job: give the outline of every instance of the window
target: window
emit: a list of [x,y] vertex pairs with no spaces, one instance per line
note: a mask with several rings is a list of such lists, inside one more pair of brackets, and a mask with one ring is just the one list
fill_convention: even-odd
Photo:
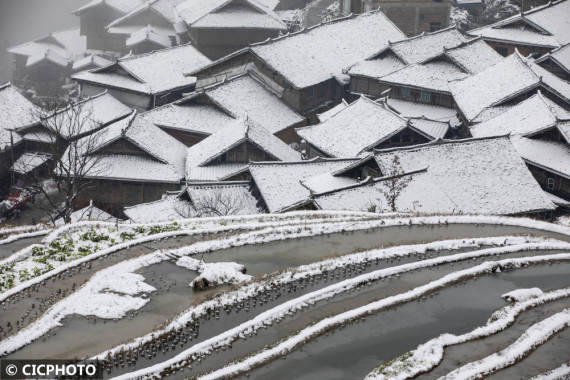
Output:
[[420,97],[420,101],[426,103],[430,103],[431,101],[431,95],[430,93],[425,91],[421,91]]
[[411,96],[411,92],[410,88],[402,87],[400,90],[401,96],[404,98],[409,99]]
[[400,143],[400,135],[398,134],[390,138],[391,143]]
[[411,136],[409,134],[405,134],[401,137],[403,137],[403,142],[405,143],[409,143],[411,140]]
[[555,179],[553,178],[547,178],[547,190],[549,191],[553,191],[555,186]]
[[430,22],[430,32],[433,32],[438,30],[441,29],[441,23],[439,22]]

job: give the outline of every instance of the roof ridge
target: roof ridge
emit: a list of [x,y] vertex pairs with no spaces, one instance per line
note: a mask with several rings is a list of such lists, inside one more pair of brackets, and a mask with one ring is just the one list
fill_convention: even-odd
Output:
[[164,49],[152,50],[152,51],[140,54],[131,54],[121,57],[116,61],[119,62],[125,61],[129,60],[142,58],[156,53],[162,53],[168,50],[173,50],[179,48],[191,46],[198,51],[198,49],[190,42],[187,43],[178,45],[174,45],[170,47],[162,48]]
[[351,161],[355,161],[360,160],[357,158],[327,158],[318,156],[308,160],[290,161],[250,161],[249,166],[256,165],[260,166],[267,165],[294,165],[312,163],[325,163],[330,162]]
[[378,154],[387,153],[395,151],[411,151],[429,147],[433,146],[453,144],[482,141],[485,140],[502,139],[509,138],[509,134],[504,135],[494,136],[475,137],[462,139],[437,139],[424,144],[420,144],[411,146],[397,147],[382,149],[374,149],[374,154]]
[[12,87],[12,85],[11,81],[8,81],[8,82],[1,84],[0,85],[0,91],[10,87]]

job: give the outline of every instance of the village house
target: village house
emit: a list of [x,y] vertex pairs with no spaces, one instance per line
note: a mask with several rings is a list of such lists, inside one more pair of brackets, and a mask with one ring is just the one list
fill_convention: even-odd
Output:
[[570,81],[570,43],[567,44],[548,53],[537,59],[536,62],[538,64],[542,67],[556,75],[567,82]]
[[249,179],[248,166],[250,161],[295,161],[300,159],[300,154],[287,145],[262,126],[250,119],[244,119],[240,118],[198,143],[188,148],[186,160],[186,178],[188,182],[207,181],[236,180],[244,180]]
[[198,69],[208,64],[210,60],[192,46],[188,44],[144,54],[126,56],[107,66],[98,69],[76,73],[72,78],[80,84],[82,96],[89,96],[105,90],[124,103],[140,111],[148,110],[181,98],[183,93],[193,91],[197,78],[185,76],[184,72]]
[[[51,111],[43,111],[39,110],[36,114],[36,122],[15,129],[23,141],[21,152],[11,166],[11,170],[24,182],[33,181],[45,174],[45,165],[50,163],[51,159],[58,159],[58,155],[62,154],[68,143],[89,135],[127,116],[131,112],[129,108],[107,93],[103,93],[83,99],[68,106]],[[31,176],[33,173],[38,175]]]
[[194,45],[212,59],[217,59],[234,52],[253,43],[276,37],[280,34],[287,32],[287,26],[273,10],[276,5],[274,1],[262,0],[186,0],[177,6],[178,15],[186,24],[189,30],[189,37]]
[[[549,214],[557,208],[538,185],[518,155],[507,136],[495,138],[439,141],[417,146],[376,151],[375,158],[383,173],[391,173],[396,157],[403,172],[395,177],[382,177],[363,181],[340,189],[313,194],[314,204],[318,209],[329,210],[344,210],[386,212],[396,211],[435,214],[491,214],[508,215]],[[389,195],[392,178],[398,178],[408,184],[395,199],[396,210],[391,209]]]
[[448,132],[450,125],[445,122],[433,121],[425,118],[413,119],[406,119],[389,109],[383,101],[375,102],[361,95],[360,98],[332,115],[327,115],[326,119],[319,124],[303,128],[297,128],[297,134],[309,145],[303,148],[309,157],[327,157],[350,158],[357,157],[376,148],[383,148],[424,143],[437,139],[444,138]]
[[451,128],[455,128],[457,133],[459,132],[458,128],[461,124],[455,109],[451,108],[427,104],[419,103],[393,98],[387,97],[382,98],[385,105],[403,117],[408,118],[424,118],[449,124]]
[[374,12],[357,16],[350,16],[325,23],[294,33],[252,45],[218,60],[202,69],[190,73],[197,76],[200,83],[211,85],[213,81],[220,81],[230,76],[242,66],[253,63],[262,74],[283,88],[281,97],[284,102],[304,116],[312,116],[341,101],[345,94],[348,76],[342,72],[344,68],[370,56],[387,45],[389,40],[396,41],[406,36],[380,12]]
[[13,84],[32,93],[37,96],[53,96],[62,92],[62,86],[68,82],[73,70],[74,62],[85,57],[86,49],[86,42],[85,37],[81,36],[78,29],[54,32],[35,40],[6,49],[14,58]]
[[149,120],[185,144],[190,147],[223,128],[231,124],[238,118],[248,118],[264,126],[267,130],[288,143],[296,140],[295,127],[305,125],[305,119],[281,101],[277,92],[266,84],[250,71],[230,79],[192,93],[180,100],[157,108],[139,115]]
[[392,98],[408,101],[452,108],[454,104],[448,85],[449,81],[460,79],[477,73],[501,60],[501,56],[480,39],[467,40],[461,33],[454,28],[445,30],[428,35],[424,35],[392,44],[386,49],[375,56],[353,66],[349,71],[351,78],[350,86],[351,92],[365,94],[375,97],[387,94]]
[[210,182],[188,183],[184,190],[168,192],[159,200],[124,208],[124,213],[133,223],[144,223],[173,221],[191,217],[204,217],[234,215],[252,215],[266,212],[263,203],[256,191],[251,181],[226,181],[222,182]]
[[471,36],[480,36],[499,53],[504,56],[513,54],[516,49],[525,56],[532,54],[539,56],[564,45],[570,43],[570,35],[568,31],[570,27],[570,0],[558,0],[523,12],[493,24],[474,29],[468,32]]
[[534,176],[544,190],[570,201],[570,113],[538,92],[538,93],[494,118],[485,122],[471,126],[470,130],[474,137],[484,137],[502,135],[511,135],[512,142]]
[[187,29],[185,24],[178,16],[175,7],[182,0],[148,0],[143,3],[133,8],[126,14],[110,22],[106,27],[106,33],[116,36],[113,40],[120,40],[120,51],[125,52],[131,51],[136,54],[146,53],[154,50],[172,47],[187,42]]
[[450,82],[449,86],[462,120],[467,125],[476,122],[480,122],[496,116],[502,109],[516,104],[535,94],[540,90],[544,96],[565,108],[570,107],[570,83],[562,80],[529,59],[521,56],[517,51],[498,63],[478,73],[461,80]]
[[[88,190],[80,194],[76,207],[82,207],[92,200],[98,204],[104,210],[116,216],[122,216],[122,207],[158,200],[167,191],[180,189],[184,179],[184,165],[186,154],[186,146],[175,139],[159,128],[137,117],[135,110],[129,116],[112,124],[98,132],[95,136],[93,146],[90,151],[81,153],[93,158],[94,168],[84,176],[93,184]],[[78,145],[82,147],[81,140]]]
[[75,10],[73,13],[80,18],[80,34],[86,38],[86,47],[91,50],[121,52],[123,46],[122,41],[120,37],[112,34],[107,34],[106,27],[113,21],[125,15],[134,8],[143,4],[144,0],[91,0],[86,4]]
[[[311,194],[315,192],[323,192],[340,188],[357,183],[365,171],[366,175],[376,172],[378,168],[374,161],[369,168],[369,160],[349,159],[335,159],[315,158],[307,161],[283,162],[253,162],[248,166],[251,177],[262,199],[270,213],[277,213],[303,209],[314,209],[311,199]],[[347,168],[353,169],[336,176],[332,173]],[[360,163],[359,167],[365,170],[355,170],[356,163]]]
[[341,14],[346,15],[353,13],[363,13],[378,9],[380,10],[408,36],[414,36],[424,32],[433,32],[447,27],[449,24],[451,8],[454,3],[448,0],[344,0],[340,0],[340,10]]
[[16,131],[17,130],[37,123],[40,112],[39,108],[26,99],[11,83],[0,85],[0,113],[2,117],[0,124],[0,194],[5,194],[11,184],[9,177],[9,170],[15,161],[23,152],[24,148],[23,139]]

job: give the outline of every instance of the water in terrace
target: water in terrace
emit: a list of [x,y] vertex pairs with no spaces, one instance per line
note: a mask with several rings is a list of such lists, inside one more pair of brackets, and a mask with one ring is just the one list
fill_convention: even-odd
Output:
[[4,259],[8,257],[22,249],[27,247],[31,245],[40,243],[44,236],[40,236],[36,237],[33,237],[21,239],[15,241],[11,243],[0,245],[0,259]]
[[[484,276],[466,282],[464,286],[453,286],[440,291],[437,295],[422,302],[412,302],[387,311],[380,312],[357,323],[353,323],[342,329],[338,329],[305,345],[287,356],[285,360],[277,360],[250,373],[249,378],[295,379],[361,379],[370,371],[381,363],[391,359],[442,333],[463,334],[486,322],[493,311],[505,305],[500,295],[513,289],[537,286],[545,290],[570,286],[570,263],[534,266],[514,271]],[[570,358],[570,346],[566,345],[562,353]],[[551,349],[556,350],[560,347],[554,345]]]
[[[197,301],[188,285],[196,273],[176,266],[168,261],[145,269],[141,272],[150,284],[158,288],[159,292],[150,296],[150,302],[137,313],[119,321],[105,321],[80,317],[71,317],[66,319],[63,327],[52,332],[49,337],[44,337],[10,356],[15,358],[38,357],[84,357],[92,355],[150,331],[152,327],[174,316]],[[403,244],[462,237],[491,236],[520,233],[521,229],[512,227],[490,226],[449,225],[441,226],[387,227],[367,234],[363,231],[347,234],[338,234],[270,243],[258,246],[250,246],[230,249],[209,254],[204,258],[208,261],[226,261],[231,260],[246,264],[249,273],[256,274],[270,272],[288,267],[315,261],[327,256],[344,254],[381,245]],[[383,293],[388,295],[407,290],[459,268],[463,264],[457,264],[446,269],[441,268],[431,271],[422,271],[413,275],[405,275],[410,280],[394,281],[388,286],[382,284],[383,292],[370,291],[360,299],[351,295],[346,298],[355,299],[351,304],[357,305],[378,297]],[[210,321],[201,327],[200,340],[219,333],[232,326],[242,322],[248,317],[243,314],[224,316],[221,321]],[[325,315],[335,309],[335,305],[343,303],[340,298],[322,307],[320,315]],[[306,321],[302,318],[289,328],[300,328]],[[143,367],[154,361],[140,360],[137,367]],[[523,229],[524,233],[540,234],[540,232]],[[386,263],[372,268],[374,270],[391,264]],[[299,296],[298,292],[288,297],[292,298]],[[473,266],[473,261],[463,265]],[[306,318],[317,318],[318,314]],[[263,310],[258,308],[255,312]]]

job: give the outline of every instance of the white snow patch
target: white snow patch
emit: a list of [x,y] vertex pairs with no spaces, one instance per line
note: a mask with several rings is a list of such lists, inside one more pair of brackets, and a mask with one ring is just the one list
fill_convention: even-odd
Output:
[[522,289],[518,289],[501,295],[502,298],[509,302],[520,302],[524,301],[541,296],[543,293],[540,288],[534,287],[536,288]]
[[222,284],[232,284],[250,281],[252,276],[245,274],[246,269],[244,265],[232,262],[226,262],[208,263],[189,257],[182,257],[175,263],[178,265],[193,270],[197,271],[201,274],[190,283],[191,288],[202,288],[221,285]]

